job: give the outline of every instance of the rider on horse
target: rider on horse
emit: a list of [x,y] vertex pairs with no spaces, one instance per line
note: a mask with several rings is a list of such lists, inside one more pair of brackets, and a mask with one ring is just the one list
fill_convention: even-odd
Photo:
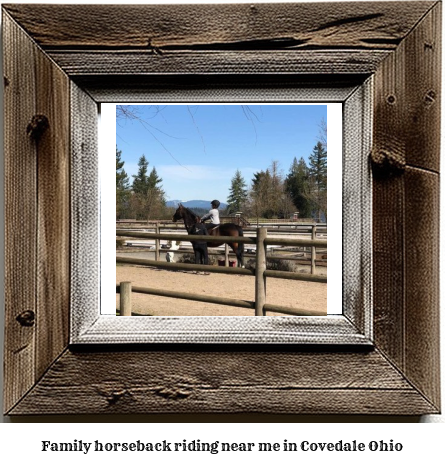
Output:
[[220,202],[217,200],[212,200],[211,205],[212,209],[210,210],[208,214],[203,215],[201,218],[201,222],[205,222],[208,219],[210,219],[210,222],[207,227],[210,230],[215,228],[219,226],[220,225],[220,221],[218,207],[220,206]]

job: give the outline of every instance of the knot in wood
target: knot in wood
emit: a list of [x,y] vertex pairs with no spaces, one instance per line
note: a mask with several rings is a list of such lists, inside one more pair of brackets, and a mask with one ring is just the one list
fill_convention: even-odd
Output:
[[183,389],[176,387],[162,387],[155,390],[155,394],[166,399],[176,400],[181,399],[187,398],[191,395],[191,391],[187,389]]
[[127,394],[127,390],[121,390],[119,391],[114,391],[106,395],[106,399],[110,406],[115,404],[123,397]]
[[27,133],[32,139],[36,140],[40,139],[43,134],[49,126],[49,122],[48,118],[44,115],[34,115],[31,120],[27,127]]
[[381,149],[383,148],[372,151],[370,159],[374,174],[382,176],[391,176],[398,175],[402,174],[405,170],[406,164],[405,157],[403,152],[396,149]]
[[33,326],[35,322],[35,314],[32,310],[28,310],[19,314],[16,318],[16,319],[22,326],[29,327]]

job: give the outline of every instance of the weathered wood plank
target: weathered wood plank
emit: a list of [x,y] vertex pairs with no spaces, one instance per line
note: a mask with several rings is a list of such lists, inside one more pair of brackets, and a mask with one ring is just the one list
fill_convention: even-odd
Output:
[[85,92],[72,82],[70,86],[71,98],[70,118],[71,124],[71,221],[71,252],[75,260],[71,260],[71,340],[73,334],[89,327],[100,314],[100,303],[98,299],[100,292],[100,243],[98,219],[100,214],[99,191],[98,123],[98,106]]
[[70,166],[69,159],[70,155],[69,78],[41,51],[37,49],[35,58],[36,62],[36,114],[44,116],[47,120],[48,127],[34,138],[37,150],[38,220],[37,240],[38,244],[37,267],[37,315],[36,374],[39,378],[51,363],[64,349],[68,343],[69,329],[70,275],[69,271],[70,255],[70,214],[69,207],[70,191],[69,172]]
[[343,257],[342,270],[343,282],[348,284],[344,286],[342,299],[343,313],[360,332],[368,337],[372,335],[372,319],[371,315],[372,301],[371,279],[372,275],[372,236],[371,232],[372,196],[372,185],[367,156],[371,150],[372,138],[372,115],[373,79],[369,78],[365,83],[352,93],[343,106],[343,156],[342,165],[343,173],[348,173],[342,179],[342,189],[343,205],[342,209],[343,243]]
[[373,314],[374,340],[377,346],[389,356],[399,368],[404,368],[404,308],[405,304],[404,289],[403,230],[403,207],[404,201],[403,180],[399,179],[374,180],[373,195]]
[[76,46],[110,48],[132,47],[153,50],[169,47],[188,48],[192,46],[202,47],[247,49],[297,47],[326,47],[394,49],[416,24],[421,16],[427,13],[435,2],[411,1],[413,2],[325,3],[321,15],[319,3],[269,4],[235,4],[195,5],[31,5],[9,4],[4,7],[35,39],[44,48],[62,47],[67,48]]
[[35,353],[36,275],[36,231],[37,213],[36,182],[37,164],[35,144],[27,134],[27,127],[35,113],[35,69],[27,65],[34,59],[35,47],[23,31],[5,13],[3,17],[4,69],[4,103],[5,107],[4,132],[5,182],[5,356],[4,410],[9,410],[31,388],[35,381]]
[[409,414],[435,411],[377,351],[357,353],[347,351],[307,352],[236,351],[232,353],[218,350],[171,351],[163,349],[146,352],[130,352],[66,353],[55,364],[28,396],[12,413],[21,414],[44,413],[48,414],[67,413],[249,413],[362,413]]
[[406,129],[407,122],[405,121],[406,75],[405,71],[407,56],[404,41],[396,51],[385,59],[376,73],[374,81],[375,85],[372,159],[383,164],[374,166],[373,187],[373,292],[374,314],[374,335],[377,346],[390,357],[399,368],[404,369],[404,326],[405,322],[404,251],[404,181],[400,175],[405,165]]
[[386,59],[376,74],[373,153],[374,169],[374,322],[376,343],[426,396],[438,405],[439,375],[438,348],[428,342],[437,337],[439,308],[438,303],[438,211],[438,175],[440,156],[439,110],[440,61],[440,5],[438,4],[391,56]]
[[404,211],[406,224],[405,243],[406,271],[405,276],[406,298],[405,339],[405,366],[406,373],[411,382],[438,406],[440,406],[440,359],[439,346],[431,343],[439,338],[440,329],[439,286],[439,187],[440,183],[438,174],[414,168],[407,168],[405,175],[405,207]]
[[270,74],[250,74],[208,74],[160,75],[152,74],[148,80],[146,75],[77,75],[72,78],[77,84],[96,100],[104,103],[111,102],[176,102],[180,103],[201,102],[278,102],[324,102],[328,101],[341,102],[345,100],[355,88],[363,83],[363,75],[350,74],[346,75],[328,75]]
[[[439,339],[439,201],[440,191],[439,172],[440,166],[441,50],[441,6],[439,2],[406,40],[407,65],[406,100],[407,138],[406,147],[405,198],[404,216],[406,225],[405,236],[405,252],[406,266],[405,277],[406,295],[405,352],[406,372],[408,379],[436,405],[440,407],[440,375],[439,346],[430,342]],[[410,168],[411,166],[420,167],[425,169]]]
[[406,162],[411,165],[439,172],[440,164],[440,129],[441,107],[441,56],[442,24],[441,20],[442,4],[440,1],[407,38],[404,44],[408,58],[406,64],[406,92],[404,96],[406,108],[405,121],[409,129],[406,135]]
[[364,74],[368,75],[375,72],[380,62],[391,52],[386,50],[359,50],[337,51],[333,50],[315,51],[298,50],[252,51],[168,51],[161,54],[157,54],[151,51],[106,51],[100,50],[94,51],[71,50],[67,51],[49,51],[49,55],[54,59],[63,70],[73,77],[85,75],[93,75],[182,74],[186,72],[194,74],[262,74],[266,68],[269,73],[289,74],[293,73],[304,74]]

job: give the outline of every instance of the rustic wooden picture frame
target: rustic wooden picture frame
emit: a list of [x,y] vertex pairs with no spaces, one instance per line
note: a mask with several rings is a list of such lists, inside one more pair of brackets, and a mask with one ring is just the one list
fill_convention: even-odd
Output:
[[[214,5],[3,5],[3,23],[5,118],[5,212],[6,217],[5,312],[5,369],[4,412],[9,415],[103,413],[248,413],[419,414],[440,412],[438,275],[441,33],[441,2],[374,2],[370,3]],[[229,88],[240,91],[257,87],[279,89],[361,86],[372,79],[372,142],[369,159],[373,172],[372,260],[373,266],[372,321],[362,312],[355,312],[347,328],[354,328],[354,338],[337,339],[335,333],[321,344],[264,345],[202,344],[99,344],[97,340],[72,339],[70,307],[73,294],[84,295],[84,306],[92,305],[87,294],[74,289],[87,283],[70,280],[73,266],[91,263],[84,249],[73,242],[75,228],[87,235],[91,224],[91,200],[96,190],[71,165],[73,155],[95,170],[96,127],[82,123],[83,116],[97,113],[97,103],[119,100],[142,100],[156,88],[168,88],[173,100],[187,97],[189,90]],[[327,326],[306,321],[307,333],[327,334]],[[83,187],[72,205],[73,182]]]

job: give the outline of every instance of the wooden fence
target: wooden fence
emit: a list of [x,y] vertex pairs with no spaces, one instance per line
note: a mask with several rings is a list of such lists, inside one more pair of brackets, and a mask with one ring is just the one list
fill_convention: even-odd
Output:
[[[204,265],[179,263],[171,263],[145,259],[128,257],[117,257],[115,263],[142,265],[164,269],[198,271],[240,275],[255,275],[255,301],[249,301],[233,299],[158,289],[137,287],[132,287],[131,283],[125,282],[117,286],[116,292],[120,293],[121,311],[121,316],[131,316],[131,296],[132,292],[219,304],[254,309],[256,316],[264,316],[268,312],[281,313],[302,316],[310,316],[325,315],[325,312],[317,312],[309,310],[266,304],[266,278],[270,277],[324,283],[328,282],[326,276],[271,270],[266,270],[266,253],[268,245],[307,246],[314,248],[327,248],[327,241],[268,237],[266,228],[259,228],[256,238],[248,237],[206,237],[206,242],[218,242],[225,241],[256,245],[255,270]],[[176,241],[202,241],[202,236],[171,234],[148,233],[124,230],[117,230],[115,235],[120,236],[153,239],[157,241],[164,239]]]
[[[321,223],[319,224],[302,224],[296,225],[291,229],[283,229],[281,225],[277,226],[267,227],[268,230],[272,229],[273,233],[306,233],[310,234],[312,240],[316,240],[319,233],[323,234],[327,234],[327,228],[326,224]],[[185,230],[184,226],[180,223],[173,223],[170,225],[163,223],[153,223],[148,225],[145,221],[145,229],[152,229],[156,234],[160,234],[162,230],[169,229],[176,229]],[[168,254],[169,249],[161,249],[160,240],[156,238],[154,248],[155,260],[160,260],[160,254],[163,252]],[[310,247],[310,258],[311,274],[315,274],[316,270],[316,252],[315,247]],[[229,256],[234,256],[233,252],[230,252],[227,244],[225,244],[225,250],[224,254],[225,266],[229,266]],[[300,261],[302,258],[284,257],[276,254],[273,259],[280,259],[292,261]],[[129,231],[121,236],[128,237],[144,238],[144,236],[136,235],[130,235]],[[245,227],[243,231],[257,231],[258,227]],[[214,255],[221,256],[221,252],[216,252],[208,251],[209,255]],[[306,241],[305,248],[310,246]],[[121,232],[125,229],[116,228]],[[160,238],[166,239],[165,234]]]

